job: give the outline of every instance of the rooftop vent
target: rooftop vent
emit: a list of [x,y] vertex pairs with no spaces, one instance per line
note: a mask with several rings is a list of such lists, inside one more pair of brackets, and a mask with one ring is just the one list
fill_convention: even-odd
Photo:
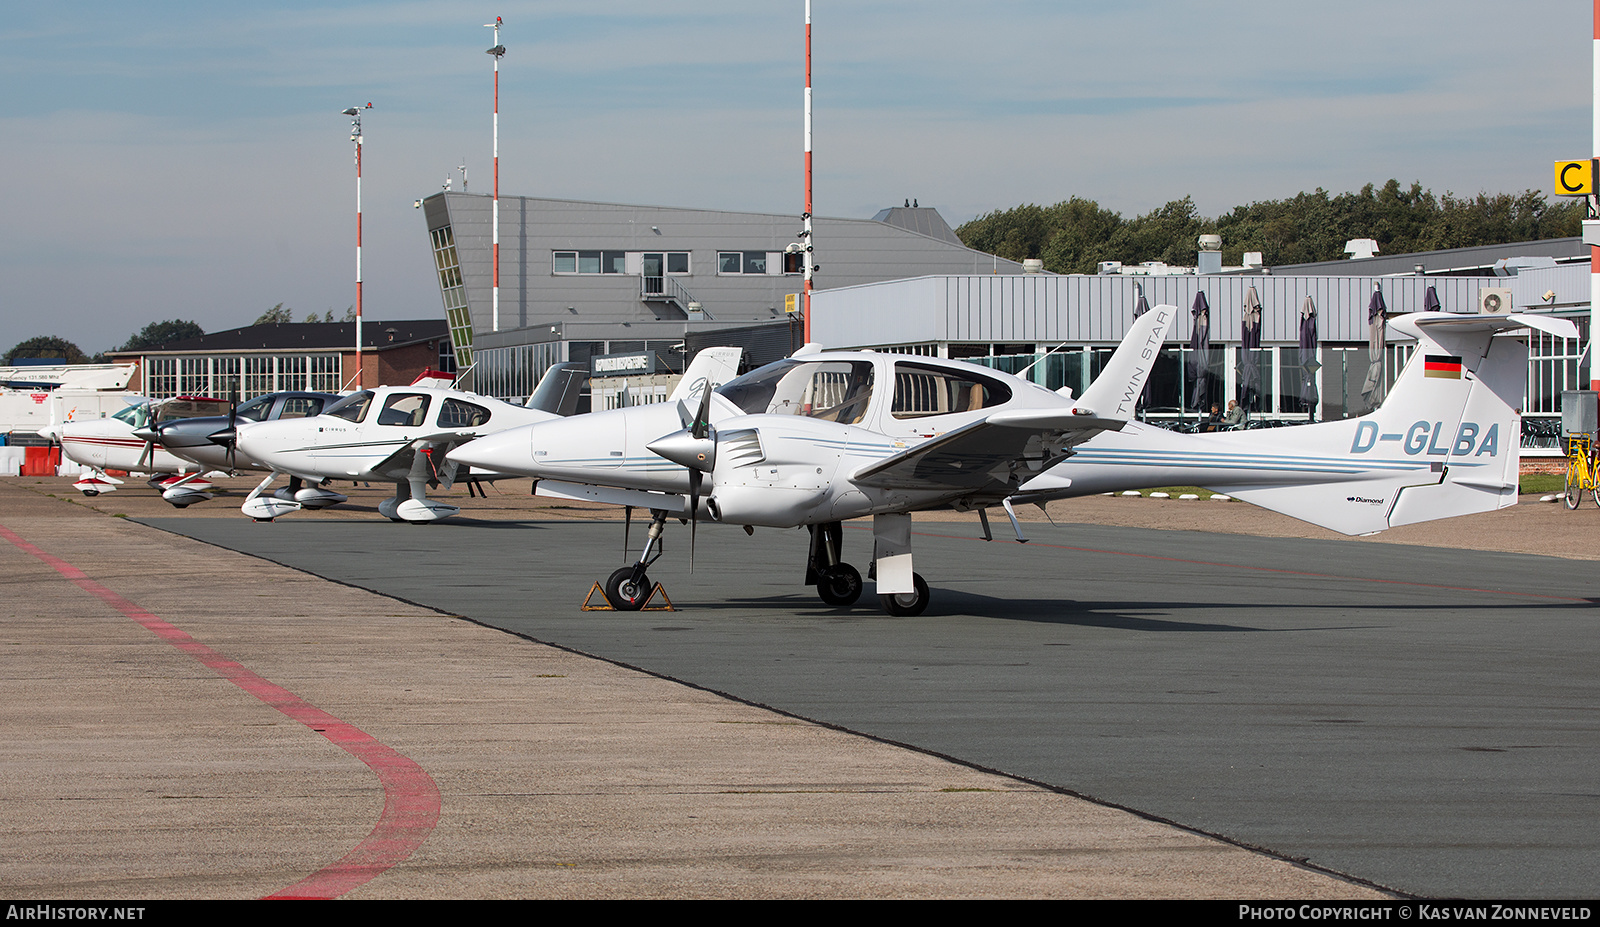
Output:
[[1354,239],[1347,241],[1344,251],[1352,260],[1371,258],[1379,253],[1378,243],[1373,239],[1367,238],[1365,239]]

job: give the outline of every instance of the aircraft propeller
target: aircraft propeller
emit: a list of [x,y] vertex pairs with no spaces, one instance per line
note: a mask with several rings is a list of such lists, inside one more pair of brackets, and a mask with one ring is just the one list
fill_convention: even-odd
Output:
[[[706,381],[702,386],[700,403],[692,419],[684,421],[686,428],[647,444],[647,449],[666,459],[684,466],[688,470],[689,484],[689,515],[691,531],[691,569],[693,570],[698,517],[698,507],[705,474],[713,470],[716,456],[716,441],[710,421],[710,411],[712,384]],[[687,405],[680,400],[680,420],[686,420]]]
[[144,445],[136,465],[141,469],[147,469],[153,465],[153,453],[155,444],[159,437],[156,427],[156,419],[157,415],[155,403],[146,403],[146,415],[142,424],[133,430],[133,435],[143,440]]
[[235,462],[237,441],[236,426],[237,422],[238,398],[238,389],[236,381],[230,390],[227,432],[230,436],[226,446],[226,456],[229,472],[236,470]]

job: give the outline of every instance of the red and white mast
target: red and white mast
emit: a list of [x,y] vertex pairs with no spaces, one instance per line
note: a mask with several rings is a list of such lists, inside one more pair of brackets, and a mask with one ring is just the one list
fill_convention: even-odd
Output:
[[[1591,313],[1589,333],[1589,389],[1600,390],[1600,357],[1596,357],[1594,345],[1596,336],[1600,334],[1600,245],[1591,244]],[[1593,0],[1593,29],[1594,33],[1593,52],[1593,149],[1595,157],[1600,157],[1600,0]],[[1590,198],[1589,221],[1584,222],[1585,238],[1593,240],[1591,231],[1600,227],[1600,222],[1594,221],[1595,206],[1600,204],[1600,190]]]
[[506,50],[499,40],[499,30],[504,21],[497,15],[495,22],[485,26],[494,29],[494,45],[486,52],[494,58],[493,144],[493,192],[492,245],[493,281],[492,312],[492,331],[499,331],[500,303],[500,244],[498,166],[498,97],[499,77],[498,65]]
[[373,108],[369,101],[364,107],[357,106],[346,109],[343,113],[352,117],[351,139],[354,144],[354,157],[356,169],[356,285],[354,341],[356,362],[355,388],[359,390],[362,386],[362,328],[363,294],[361,259],[362,237],[362,217],[361,196],[363,136],[361,122],[361,110]]
[[[813,282],[813,198],[812,183],[813,173],[812,128],[811,41],[811,0],[805,0],[805,78],[804,101],[804,189],[803,236],[804,241],[803,296],[803,323],[804,341],[809,344],[812,340],[811,329],[812,318],[811,301]],[[1595,0],[1596,6],[1600,10],[1600,0]]]

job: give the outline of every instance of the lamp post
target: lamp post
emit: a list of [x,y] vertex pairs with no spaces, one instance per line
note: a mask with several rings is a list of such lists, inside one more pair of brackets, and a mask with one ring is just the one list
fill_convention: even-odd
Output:
[[362,151],[363,137],[361,119],[362,109],[372,109],[372,103],[368,102],[364,106],[353,106],[341,112],[352,118],[351,140],[354,144],[354,158],[356,170],[356,265],[355,334],[356,370],[355,385],[358,390],[362,387],[362,321],[363,303],[361,258],[362,236],[361,184],[362,174]]
[[500,301],[500,246],[499,223],[498,150],[498,65],[506,50],[499,40],[499,30],[504,21],[497,15],[495,22],[484,26],[494,29],[494,45],[486,51],[494,60],[493,141],[493,190],[492,239],[493,287],[492,294],[492,331],[499,331]]

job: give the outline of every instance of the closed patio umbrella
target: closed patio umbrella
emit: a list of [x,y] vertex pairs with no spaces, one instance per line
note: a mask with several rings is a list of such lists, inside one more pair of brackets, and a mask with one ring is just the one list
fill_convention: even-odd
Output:
[[1255,411],[1260,392],[1260,373],[1257,353],[1260,347],[1262,307],[1254,285],[1248,288],[1245,298],[1241,327],[1240,354],[1238,368],[1238,385],[1236,398],[1247,413]]
[[1300,402],[1303,410],[1311,413],[1313,421],[1319,400],[1317,384],[1317,372],[1321,366],[1317,358],[1318,346],[1317,311],[1312,298],[1308,294],[1302,303],[1299,331],[1299,359],[1301,370]]
[[1209,397],[1208,371],[1210,350],[1209,327],[1209,305],[1205,294],[1202,290],[1195,297],[1191,310],[1193,320],[1190,344],[1189,368],[1188,372],[1190,409],[1203,412],[1208,409]]
[[1382,401],[1386,386],[1384,371],[1384,363],[1386,328],[1386,305],[1379,285],[1375,284],[1367,309],[1369,332],[1369,366],[1361,391],[1368,403],[1368,408],[1376,408]]
[[[1147,376],[1143,390],[1136,405],[1136,417],[1143,421],[1143,413],[1149,405],[1152,395],[1153,376]],[[1132,318],[1137,319],[1148,312],[1150,308],[1140,286],[1135,284],[1137,299]]]

